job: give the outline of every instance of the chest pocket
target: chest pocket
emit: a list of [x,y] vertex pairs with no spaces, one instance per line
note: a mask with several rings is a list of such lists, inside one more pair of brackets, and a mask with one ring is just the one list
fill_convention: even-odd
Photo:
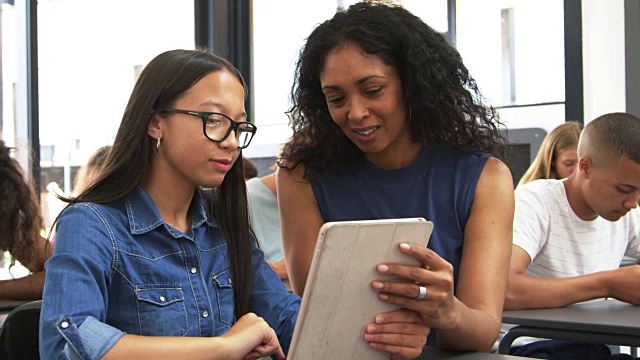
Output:
[[213,284],[216,292],[216,298],[219,314],[219,318],[221,322],[227,325],[232,325],[234,320],[234,296],[231,277],[231,273],[228,269],[220,273],[212,275]]
[[142,285],[137,287],[136,294],[138,301],[138,315],[140,335],[167,336],[183,336],[187,334],[187,315],[183,292],[181,286],[163,285]]

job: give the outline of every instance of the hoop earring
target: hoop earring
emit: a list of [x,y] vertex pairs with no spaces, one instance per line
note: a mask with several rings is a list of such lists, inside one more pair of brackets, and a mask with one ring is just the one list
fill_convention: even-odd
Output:
[[159,137],[158,139],[157,137],[157,142],[156,147],[158,151],[160,149],[161,141],[161,137]]

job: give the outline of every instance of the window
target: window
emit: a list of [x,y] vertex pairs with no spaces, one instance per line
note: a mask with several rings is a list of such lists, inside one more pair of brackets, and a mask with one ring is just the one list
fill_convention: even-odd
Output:
[[254,119],[258,129],[250,147],[245,150],[245,154],[252,157],[264,157],[276,155],[279,144],[284,142],[290,134],[288,126],[288,117],[284,114],[291,107],[290,94],[295,66],[299,51],[305,40],[315,26],[329,18],[335,13],[337,6],[335,0],[315,1],[283,0],[278,2],[264,1],[253,1],[253,74]]
[[555,0],[457,0],[456,24],[457,46],[467,67],[483,92],[493,105],[500,106],[533,104],[565,101],[564,86],[564,29],[563,2]]
[[[154,0],[52,0],[44,1],[40,0],[38,6],[40,140],[41,146],[42,188],[55,188],[54,183],[67,194],[71,191],[75,172],[97,148],[112,143],[137,75],[143,66],[161,52],[177,48],[194,49],[194,5],[192,1]],[[42,201],[45,218],[52,221],[60,206],[46,202],[49,197],[43,196]]]
[[[24,151],[20,151],[21,158],[29,155],[22,156],[22,152],[27,154],[28,150],[24,144],[18,144],[16,137],[17,130],[15,119],[15,91],[18,80],[18,36],[17,11],[16,7],[3,1],[0,6],[0,28],[1,36],[0,43],[2,56],[0,60],[1,61],[0,88],[1,95],[0,100],[0,137],[10,146],[24,147]],[[26,161],[21,159],[21,161],[27,169]]]

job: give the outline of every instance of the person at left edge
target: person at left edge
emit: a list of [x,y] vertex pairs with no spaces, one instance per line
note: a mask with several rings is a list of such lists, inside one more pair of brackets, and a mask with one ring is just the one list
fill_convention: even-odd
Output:
[[187,358],[192,359],[251,359],[271,355],[282,358],[289,343],[299,307],[299,298],[288,293],[263,258],[250,234],[240,150],[248,145],[257,128],[247,121],[244,107],[245,85],[239,73],[228,61],[201,50],[175,50],[161,53],[147,65],[136,83],[105,165],[99,177],[76,197],[67,199],[70,204],[57,219],[57,233],[53,257],[46,264],[47,270],[40,323],[40,356],[45,359]]

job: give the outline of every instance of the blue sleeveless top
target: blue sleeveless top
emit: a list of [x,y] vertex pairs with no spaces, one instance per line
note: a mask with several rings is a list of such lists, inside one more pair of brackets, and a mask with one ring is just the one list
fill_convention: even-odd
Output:
[[[478,180],[486,162],[490,155],[483,153],[473,153],[433,146],[425,145],[419,159],[405,168],[388,170],[378,168],[365,159],[353,169],[335,174],[324,172],[314,177],[311,182],[312,188],[322,216],[325,221],[367,220],[393,218],[422,217],[434,223],[434,229],[428,244],[429,248],[453,265],[454,273],[454,287],[457,283],[465,227],[473,201]],[[435,346],[435,331],[432,331],[427,343]]]

